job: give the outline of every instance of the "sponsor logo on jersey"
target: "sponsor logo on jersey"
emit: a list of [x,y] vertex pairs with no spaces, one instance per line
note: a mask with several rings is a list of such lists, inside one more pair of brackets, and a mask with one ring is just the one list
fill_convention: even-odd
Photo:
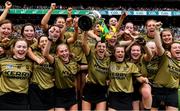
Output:
[[12,64],[8,64],[6,67],[9,69],[12,69],[13,67],[13,65]]
[[22,79],[28,79],[30,77],[31,73],[30,72],[26,72],[14,71],[5,71],[3,75],[7,77],[8,78]]

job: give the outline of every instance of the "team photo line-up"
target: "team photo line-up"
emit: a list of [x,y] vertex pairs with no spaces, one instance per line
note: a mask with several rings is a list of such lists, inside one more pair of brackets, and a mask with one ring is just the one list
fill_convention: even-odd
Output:
[[41,20],[41,25],[42,33],[38,35],[34,25],[30,23],[24,23],[20,29],[20,35],[15,34],[12,23],[7,17],[8,13],[12,6],[12,2],[6,1],[4,9],[0,17],[0,110],[55,110],[59,111],[68,110],[108,110],[112,111],[117,110],[149,110],[156,111],[160,108],[172,111],[178,111],[178,94],[180,71],[180,41],[175,39],[173,31],[168,27],[164,27],[162,22],[151,19],[147,20],[144,27],[145,32],[139,32],[134,26],[133,22],[128,22],[122,27],[124,19],[128,16],[127,12],[123,12],[119,18],[111,17],[106,25],[104,20],[98,12],[93,10],[88,14],[72,18],[72,8],[67,9],[68,14],[66,19],[58,16],[52,25],[48,24],[52,13],[56,8],[56,4],[52,3],[50,8]]

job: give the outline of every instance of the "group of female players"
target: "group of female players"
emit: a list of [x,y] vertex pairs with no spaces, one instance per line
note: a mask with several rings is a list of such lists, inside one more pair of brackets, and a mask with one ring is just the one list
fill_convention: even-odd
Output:
[[109,21],[109,32],[110,38],[106,39],[106,41],[102,41],[100,36],[101,34],[100,26],[98,23],[93,25],[92,30],[86,31],[79,29],[78,24],[78,17],[71,18],[72,8],[68,8],[68,16],[66,20],[62,17],[57,17],[53,25],[48,25],[48,22],[52,13],[56,6],[56,4],[52,2],[51,7],[42,19],[41,24],[44,34],[37,38],[36,36],[34,25],[30,23],[25,23],[21,31],[21,37],[12,36],[13,30],[13,25],[10,20],[5,19],[12,4],[6,1],[4,10],[0,17],[0,109],[5,110],[23,109],[38,110],[91,110],[93,104],[95,110],[142,110],[140,109],[158,111],[159,106],[163,104],[166,110],[178,110],[178,92],[180,72],[180,43],[173,38],[173,32],[169,28],[161,30],[162,26],[162,23],[152,19],[148,20],[145,25],[146,29],[146,32],[142,34],[135,30],[132,22],[127,22],[123,30],[120,31],[121,24],[127,15],[124,12],[118,20],[112,16]]

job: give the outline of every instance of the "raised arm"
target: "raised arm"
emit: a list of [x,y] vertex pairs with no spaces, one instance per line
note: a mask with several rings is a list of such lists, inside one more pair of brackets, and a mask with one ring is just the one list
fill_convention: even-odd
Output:
[[[73,23],[72,12],[72,8],[70,6],[67,10],[67,15],[68,13],[67,17],[68,16],[66,20],[66,27],[71,27]],[[65,29],[65,31],[66,31],[66,30]]]
[[121,26],[124,20],[127,15],[127,12],[123,12],[123,13],[120,17],[116,26],[117,33],[118,32],[119,32]]
[[68,18],[72,18],[72,10],[73,10],[70,6],[67,10],[68,14]]
[[43,51],[43,56],[47,59],[49,63],[53,64],[54,62],[54,58],[51,54],[50,56],[50,52],[49,54],[52,43],[55,43],[57,41],[57,37],[54,36],[54,32],[57,31],[55,28],[51,27],[48,32],[49,36],[48,37],[48,42]]
[[73,43],[77,40],[78,32],[78,18],[76,17],[74,21],[74,33],[72,38],[71,36],[68,40],[67,38],[67,43],[69,44]]
[[119,44],[122,46],[129,46],[132,42],[132,40],[126,40],[128,41],[121,40],[123,41],[119,41]]
[[132,45],[136,42],[135,39],[126,47],[126,52],[128,53]]
[[144,57],[143,57],[145,61],[151,61],[151,60],[153,56],[151,51],[149,47],[146,46],[148,45],[144,45],[142,46],[145,51],[145,53]]
[[134,41],[135,37],[131,34],[129,30],[126,30],[122,33],[124,34],[120,36],[125,36],[123,37],[125,40],[118,41],[120,42],[118,43],[122,46],[128,46]]
[[100,37],[95,34],[94,34],[93,30],[89,30],[87,33],[89,37],[96,39],[98,41],[102,40],[101,39]]
[[8,13],[12,6],[12,3],[9,1],[8,0],[5,4],[5,8],[3,12],[0,17],[0,21],[4,20],[5,19],[6,19]]
[[162,45],[162,43],[160,35],[160,31],[159,30],[162,24],[161,22],[157,22],[156,24],[155,37],[154,36],[155,43],[157,47],[158,55],[161,56],[164,54],[165,50]]
[[52,44],[52,40],[53,41],[51,37],[48,38],[49,40],[46,46],[45,45],[45,49],[43,51],[43,56],[47,59],[49,63],[53,64],[54,62],[54,57],[53,56],[49,54],[50,48]]
[[82,47],[84,52],[86,56],[89,55],[90,49],[90,48],[87,41],[87,32],[85,30],[84,35],[84,37],[82,41]]
[[54,9],[55,11],[56,7],[56,3],[51,3],[51,7],[42,19],[41,22],[41,27],[45,29],[48,29],[48,23],[50,19],[51,15]]
[[45,60],[44,58],[40,58],[36,56],[33,52],[31,48],[29,48],[28,51],[27,56],[28,54],[28,57],[39,64],[44,64]]

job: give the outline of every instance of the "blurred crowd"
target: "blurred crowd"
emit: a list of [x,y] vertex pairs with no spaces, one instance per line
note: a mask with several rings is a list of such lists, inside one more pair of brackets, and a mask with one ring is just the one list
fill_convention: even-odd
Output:
[[[161,11],[178,11],[180,10],[179,8],[175,8],[163,7],[162,8],[154,6],[155,7],[138,7],[140,6],[135,7],[127,6],[110,6],[112,7],[108,6],[109,7],[105,6],[102,7],[98,6],[86,6],[80,5],[78,6],[72,6],[73,9],[82,10],[95,10],[93,9],[98,10],[139,10],[143,11],[141,10],[150,11],[154,10]],[[49,6],[37,5],[39,6],[32,5],[34,6],[29,6],[25,4],[23,6],[13,5],[12,8],[15,9],[49,9]],[[66,9],[68,8],[67,4],[66,6],[62,5],[57,5],[57,9]],[[0,5],[0,9],[2,9],[5,7],[2,5]]]

